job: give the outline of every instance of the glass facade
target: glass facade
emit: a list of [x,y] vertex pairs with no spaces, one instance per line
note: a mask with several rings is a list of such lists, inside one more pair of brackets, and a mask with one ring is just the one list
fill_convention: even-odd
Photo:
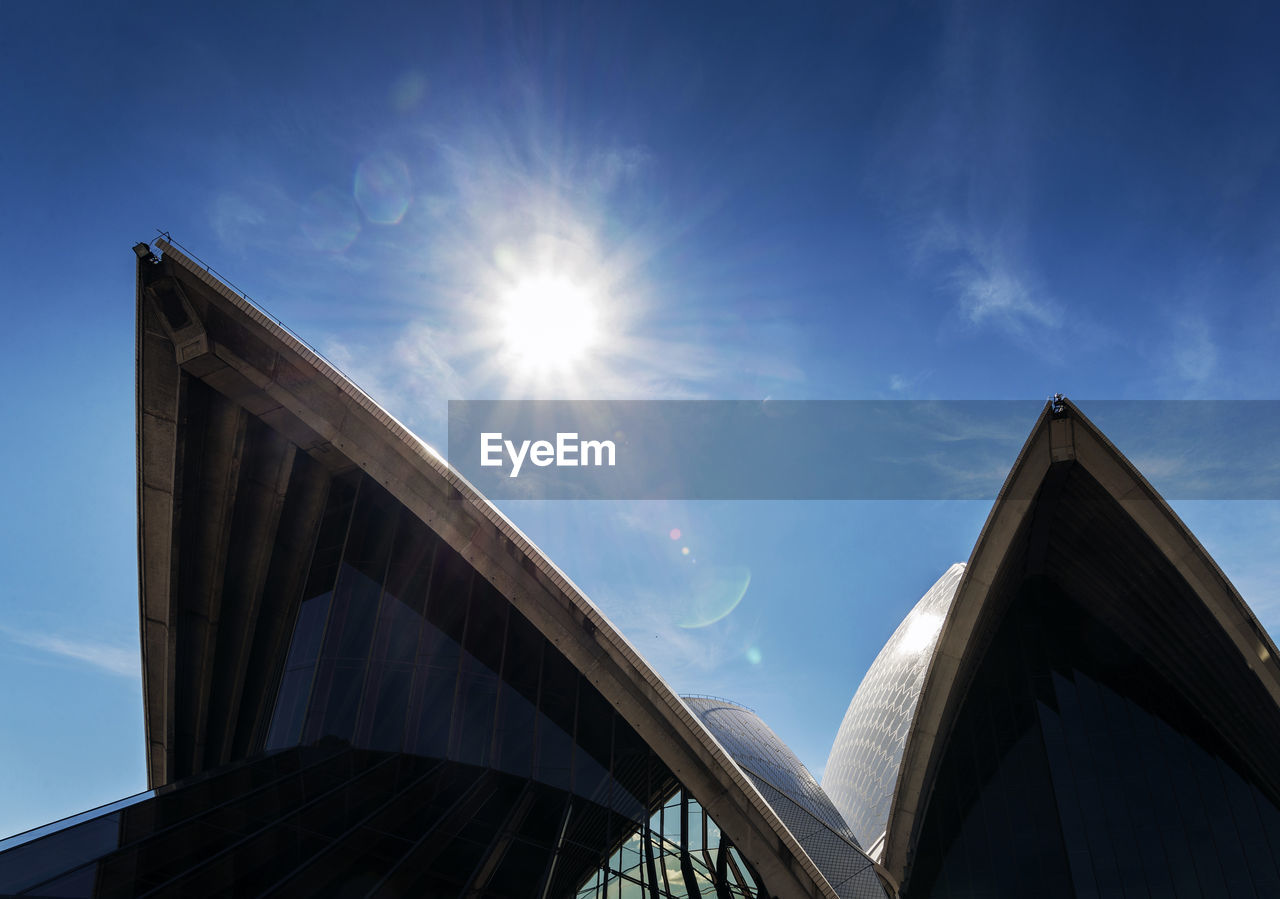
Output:
[[687,791],[678,788],[648,819],[642,827],[636,829],[596,872],[581,885],[576,894],[577,899],[740,899],[768,895],[755,873],[743,860],[712,819]]
[[913,899],[952,897],[1040,896],[1047,897],[1266,897],[1280,895],[1280,810],[1225,741],[1139,654],[1045,580],[1025,584],[989,646],[957,719],[926,813],[905,894]]
[[332,483],[284,660],[264,754],[184,781],[17,841],[0,851],[0,893],[72,896],[150,895],[537,896],[753,897],[764,892],[753,871],[647,744],[585,677],[456,552],[372,480],[356,472]]
[[353,749],[335,744],[274,752],[146,794],[128,804],[35,836],[0,854],[0,893],[27,896],[225,896],[229,895],[454,896],[468,894],[517,897],[574,895],[615,845],[637,829],[635,822],[552,787],[490,769],[402,754]]
[[663,776],[651,778],[648,748],[594,687],[463,558],[369,478],[356,475],[333,485],[283,670],[266,749],[338,741],[361,748],[439,758],[529,778],[608,807],[636,822],[642,819],[665,785]]

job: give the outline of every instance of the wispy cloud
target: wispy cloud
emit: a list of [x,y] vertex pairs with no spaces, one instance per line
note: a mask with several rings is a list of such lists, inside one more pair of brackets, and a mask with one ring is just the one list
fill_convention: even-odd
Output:
[[57,635],[3,628],[3,633],[16,643],[52,655],[88,664],[113,675],[125,677],[137,677],[140,670],[139,654],[136,646],[124,647],[91,641],[74,640]]
[[1218,360],[1218,348],[1210,333],[1208,322],[1201,314],[1189,313],[1176,318],[1173,323],[1170,355],[1176,375],[1183,380],[1199,384],[1206,381],[1215,374]]
[[1030,339],[1038,333],[1059,328],[1062,323],[1062,315],[1056,303],[1030,286],[1027,278],[998,254],[976,252],[970,247],[968,263],[956,271],[953,277],[958,288],[960,313],[974,326],[991,325],[1019,339]]
[[465,398],[470,395],[470,386],[456,366],[458,361],[445,334],[423,321],[416,321],[409,324],[391,346],[380,351],[331,338],[322,345],[324,354],[383,407],[406,422],[431,432],[420,436],[438,440],[437,429],[447,421],[447,400]]
[[932,370],[924,370],[911,375],[905,375],[897,373],[891,374],[889,378],[889,389],[898,394],[905,394],[913,392],[918,385],[925,381],[933,374]]
[[222,245],[230,249],[239,251],[252,242],[266,225],[269,218],[261,205],[240,194],[227,192],[216,195],[209,212],[209,225]]
[[1036,211],[1037,150],[1030,142],[1042,101],[1038,93],[1040,61],[1027,51],[1026,21],[1013,15],[997,29],[975,29],[964,3],[948,6],[947,20],[929,89],[914,93],[896,105],[891,137],[884,145],[874,188],[886,192],[920,277],[937,285],[948,306],[945,320],[971,333],[990,332],[1043,352],[1042,334],[1067,329],[1093,343],[1105,337],[1098,328],[1067,314],[1067,302],[1043,276],[1037,241],[1043,230]]
[[1028,248],[1030,230],[1022,219],[1021,204],[1014,202],[1007,208],[988,210],[934,208],[919,221],[912,254],[923,273],[940,277],[954,303],[955,313],[966,326],[977,329],[992,328],[1020,342],[1029,342],[1045,332],[1061,329],[1067,321],[1061,304],[1040,281]]

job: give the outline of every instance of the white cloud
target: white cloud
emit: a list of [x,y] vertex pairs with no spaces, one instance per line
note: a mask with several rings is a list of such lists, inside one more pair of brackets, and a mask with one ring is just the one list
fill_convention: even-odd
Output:
[[1178,478],[1185,476],[1191,467],[1186,457],[1155,454],[1132,455],[1131,460],[1134,466],[1151,482],[1156,482]]
[[896,393],[907,393],[913,391],[915,387],[930,377],[933,372],[928,370],[918,372],[913,375],[906,375],[895,373],[889,376],[889,389]]
[[137,646],[123,647],[94,642],[73,640],[56,635],[13,630],[5,627],[4,631],[12,641],[36,650],[86,663],[114,675],[125,677],[137,677],[140,672],[140,658]]
[[1000,262],[991,260],[983,261],[975,259],[975,265],[957,274],[960,290],[959,306],[966,319],[974,325],[990,324],[1018,337],[1030,337],[1033,331],[1057,329],[1062,323],[1062,316],[1054,304],[1029,288],[1025,279]]

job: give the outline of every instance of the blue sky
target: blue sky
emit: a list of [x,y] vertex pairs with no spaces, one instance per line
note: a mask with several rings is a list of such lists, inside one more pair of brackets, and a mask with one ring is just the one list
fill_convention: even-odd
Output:
[[[303,15],[266,4],[219,4],[194,13],[173,4],[7,4],[0,16],[0,191],[9,214],[1,221],[0,462],[11,472],[0,527],[0,834],[20,830],[144,788],[134,532],[133,244],[166,229],[329,357],[424,439],[443,447],[448,398],[1038,399],[1057,391],[1088,399],[1274,399],[1280,308],[1280,66],[1273,51],[1280,13],[1273,5],[998,3],[363,5],[316,2]],[[819,775],[846,704],[875,652],[916,599],[975,542],[987,502],[587,503],[505,503],[505,510],[611,617],[677,690],[727,695],[755,708]],[[574,369],[530,373],[505,345],[501,297],[530,273],[551,270],[590,292],[599,338]],[[1280,503],[1179,502],[1174,504],[1274,634],[1280,629]],[[677,596],[741,583],[750,580],[731,614],[706,628],[680,628]],[[1149,473],[1157,488],[1179,463],[1165,458]]]

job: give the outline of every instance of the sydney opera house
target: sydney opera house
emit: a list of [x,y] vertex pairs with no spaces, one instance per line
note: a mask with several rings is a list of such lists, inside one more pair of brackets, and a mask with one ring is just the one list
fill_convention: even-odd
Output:
[[1069,401],[1050,402],[1032,428],[968,560],[944,573],[888,640],[850,702],[820,784],[760,718],[732,700],[678,696],[554,565],[443,460],[304,344],[166,240],[137,250],[137,471],[141,640],[148,791],[0,842],[0,893],[27,896],[207,896],[784,897],[1280,897],[1280,662],[1275,645],[1221,571],[1146,480]]

